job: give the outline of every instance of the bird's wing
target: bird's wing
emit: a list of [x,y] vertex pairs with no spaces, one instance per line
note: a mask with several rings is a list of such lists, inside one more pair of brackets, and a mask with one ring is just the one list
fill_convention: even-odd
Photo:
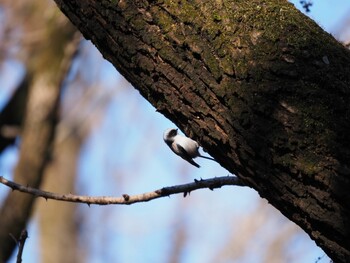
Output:
[[200,168],[200,164],[199,166],[196,162],[194,162],[192,158],[182,146],[178,144],[176,144],[176,147],[179,152],[180,152],[179,156],[183,158],[183,159],[187,161],[198,168]]

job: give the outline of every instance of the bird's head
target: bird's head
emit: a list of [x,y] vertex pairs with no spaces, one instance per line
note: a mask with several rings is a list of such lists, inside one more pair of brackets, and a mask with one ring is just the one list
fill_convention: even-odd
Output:
[[174,137],[177,135],[178,129],[170,128],[166,130],[165,131],[163,135],[163,138],[165,142],[172,142]]

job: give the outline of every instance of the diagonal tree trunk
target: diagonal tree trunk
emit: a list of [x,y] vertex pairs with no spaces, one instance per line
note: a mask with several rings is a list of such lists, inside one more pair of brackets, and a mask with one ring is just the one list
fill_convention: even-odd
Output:
[[238,176],[291,220],[300,225],[335,262],[346,262],[350,257],[350,134],[350,53],[344,47],[286,1],[229,1],[99,1],[55,0],[60,8],[87,38],[92,40],[106,59],[112,62],[115,66],[154,107],[200,143],[222,166]]

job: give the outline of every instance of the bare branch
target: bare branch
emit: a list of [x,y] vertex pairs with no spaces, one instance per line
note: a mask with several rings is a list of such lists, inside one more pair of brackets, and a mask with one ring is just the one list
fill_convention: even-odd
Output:
[[10,236],[18,246],[18,250],[16,263],[21,263],[22,261],[22,256],[25,242],[28,237],[28,233],[26,229],[22,230],[22,231],[18,240],[15,237],[12,233],[9,234]]
[[51,199],[60,201],[80,203],[85,203],[89,205],[94,204],[99,205],[122,204],[128,205],[133,203],[146,202],[155,199],[176,194],[183,193],[185,198],[191,191],[208,187],[211,190],[227,185],[245,186],[238,177],[232,176],[216,177],[216,178],[196,180],[192,183],[185,184],[168,187],[165,187],[155,191],[131,196],[127,194],[123,194],[122,197],[114,197],[102,196],[96,197],[75,195],[71,194],[60,194],[44,191],[27,186],[24,186],[8,180],[1,176],[0,177],[0,183],[1,183],[15,190],[22,192],[31,194],[37,197],[42,197],[46,199]]
[[21,234],[18,241],[19,248],[17,256],[17,261],[15,262],[20,263],[22,262],[22,256],[25,243],[26,239],[28,238],[28,234],[27,230],[23,230],[21,233]]

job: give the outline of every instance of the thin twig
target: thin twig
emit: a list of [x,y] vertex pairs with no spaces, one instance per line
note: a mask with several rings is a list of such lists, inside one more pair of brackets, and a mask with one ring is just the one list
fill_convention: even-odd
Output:
[[21,234],[18,241],[19,248],[17,256],[17,261],[15,262],[20,263],[22,262],[22,255],[26,239],[28,238],[28,234],[27,230],[23,230],[21,233]]
[[24,186],[8,180],[1,176],[0,177],[0,183],[1,183],[15,190],[33,195],[37,197],[42,197],[46,199],[51,199],[60,201],[80,203],[85,203],[89,205],[94,204],[99,205],[122,204],[128,205],[133,203],[146,202],[155,199],[176,194],[183,193],[185,198],[191,191],[208,187],[211,190],[227,185],[245,186],[238,177],[232,176],[216,177],[216,178],[196,180],[192,183],[185,184],[167,187],[151,192],[135,195],[124,194],[120,197],[97,196],[97,197],[68,194],[60,194],[44,191],[27,186]]

